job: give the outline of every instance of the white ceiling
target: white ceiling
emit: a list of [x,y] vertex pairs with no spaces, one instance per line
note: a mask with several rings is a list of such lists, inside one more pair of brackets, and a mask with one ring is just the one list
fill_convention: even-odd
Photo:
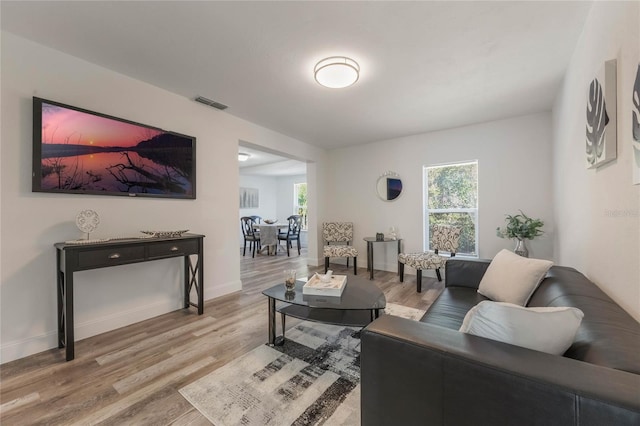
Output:
[[262,149],[258,149],[242,142],[239,148],[239,152],[246,153],[250,155],[249,159],[244,162],[239,162],[240,172],[241,175],[266,176],[276,177],[281,176],[306,175],[306,163],[292,159],[285,158],[277,154],[266,152]]
[[[147,1],[0,2],[2,29],[192,99],[198,94],[230,106],[226,112],[320,147],[332,148],[409,135],[541,111],[550,109],[592,2],[521,2],[279,2]],[[320,87],[311,76],[315,62],[332,55],[347,55],[360,63],[361,79],[351,88],[337,90]]]

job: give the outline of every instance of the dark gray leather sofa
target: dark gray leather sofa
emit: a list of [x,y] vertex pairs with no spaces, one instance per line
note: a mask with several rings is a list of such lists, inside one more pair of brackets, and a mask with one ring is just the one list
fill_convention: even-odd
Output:
[[361,332],[361,405],[362,425],[493,425],[640,425],[640,324],[583,275],[572,268],[553,266],[532,297],[528,306],[574,306],[584,311],[584,317],[573,344],[563,356],[552,355],[458,332],[466,311],[485,298],[476,292],[481,279],[489,264],[488,260],[450,259],[446,265],[445,289],[419,322],[392,316],[381,316]]

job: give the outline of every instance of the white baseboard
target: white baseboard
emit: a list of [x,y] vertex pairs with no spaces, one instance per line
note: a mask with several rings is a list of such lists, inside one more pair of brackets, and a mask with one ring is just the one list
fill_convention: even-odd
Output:
[[[167,301],[169,300],[137,307],[127,311],[122,311],[81,322],[76,321],[74,325],[74,334],[77,341],[132,324],[182,308],[182,300]],[[50,330],[48,332],[3,344],[1,350],[1,363],[7,362],[57,347],[57,330]]]
[[17,340],[3,344],[0,350],[0,364],[8,362],[53,348],[57,347],[57,331],[50,331],[40,335]]
[[[397,272],[397,262],[389,263],[382,263],[374,262],[374,270],[388,271],[391,272]],[[366,258],[365,261],[363,265],[361,266],[366,267]]]
[[[127,311],[120,311],[97,318],[93,318],[84,322],[75,321],[74,328],[75,340],[77,341],[161,315],[176,310],[182,309],[182,299],[178,300],[166,300],[155,303],[137,307]],[[54,348],[58,347],[57,330],[55,329],[38,335],[12,341],[2,344],[0,351],[0,364],[8,362]],[[205,289],[205,298],[208,300],[241,290],[241,281],[237,280],[229,283]]]
[[90,320],[79,324],[76,322],[74,330],[76,341],[139,322],[148,319],[183,308],[182,300],[168,300],[142,306],[126,311],[116,312],[112,314]]
[[318,258],[312,258],[308,257],[307,261],[308,265],[315,266],[317,266],[324,265],[324,257]]
[[239,279],[216,287],[205,288],[205,300],[208,300],[223,296],[228,294],[242,290],[242,283]]

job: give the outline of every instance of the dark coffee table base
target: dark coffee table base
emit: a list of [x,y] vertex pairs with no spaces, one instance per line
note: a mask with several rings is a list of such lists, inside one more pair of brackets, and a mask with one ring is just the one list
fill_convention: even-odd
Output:
[[[299,319],[328,324],[358,327],[364,327],[374,320],[379,317],[380,309],[360,310],[314,308],[297,305],[286,305],[276,310],[275,303],[276,299],[268,297],[269,311],[269,345],[274,346],[279,346],[284,343],[285,327],[285,318],[287,315]],[[276,312],[281,313],[282,331],[282,335],[277,337],[275,333],[276,327]]]
[[[359,277],[355,275],[348,277],[348,283],[341,296],[330,296],[308,295],[304,294],[305,280],[297,280],[293,290],[286,290],[283,284],[277,284],[263,291],[263,295],[267,296],[268,304],[268,344],[275,345],[283,338],[276,339],[276,313],[280,312],[282,321],[282,336],[284,336],[286,315],[300,319],[337,325],[364,327],[378,317],[381,309],[386,307],[386,299],[383,292],[376,286],[364,277]],[[276,308],[276,301],[284,303]]]

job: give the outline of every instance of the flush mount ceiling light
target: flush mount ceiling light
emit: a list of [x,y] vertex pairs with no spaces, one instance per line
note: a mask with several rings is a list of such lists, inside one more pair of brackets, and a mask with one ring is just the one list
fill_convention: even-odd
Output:
[[238,153],[238,161],[242,162],[246,161],[250,158],[250,154],[246,153]]
[[335,56],[326,58],[317,63],[314,69],[314,76],[316,81],[321,85],[330,88],[344,88],[352,85],[358,80],[359,76],[360,68],[357,62],[349,58],[341,56]]

